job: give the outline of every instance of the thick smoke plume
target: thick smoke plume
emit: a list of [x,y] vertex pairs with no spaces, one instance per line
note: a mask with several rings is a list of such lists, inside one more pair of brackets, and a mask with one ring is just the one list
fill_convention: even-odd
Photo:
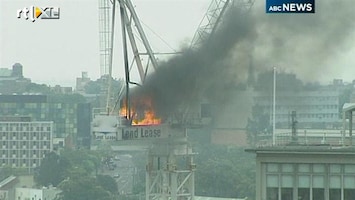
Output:
[[260,12],[265,6],[259,3],[254,6],[253,13],[257,23],[255,25],[257,29],[258,36],[254,43],[253,57],[258,68],[275,66],[282,69],[295,73],[302,79],[306,81],[324,81],[335,77],[329,74],[337,71],[341,66],[348,64],[342,62],[340,57],[354,47],[355,13],[353,9],[355,4],[352,0],[347,0],[335,1],[326,0],[322,1],[316,1],[316,14],[265,14]]
[[252,64],[256,71],[270,69],[275,66],[296,74],[304,80],[316,81],[321,80],[336,68],[337,58],[354,47],[354,33],[355,13],[353,9],[355,4],[350,0],[334,1],[324,0],[316,1],[316,14],[266,14],[263,1],[256,1],[254,6],[248,14],[243,13],[236,7],[229,9],[217,31],[196,50],[184,49],[182,54],[174,57],[162,63],[157,71],[148,77],[143,87],[136,88],[132,96],[136,98],[147,96],[151,97],[155,108],[159,116],[165,116],[177,111],[181,105],[185,106],[200,101],[202,97],[214,100],[219,100],[226,95],[226,88],[235,86],[239,82],[246,80],[248,69]]
[[254,27],[250,26],[252,18],[244,14],[237,9],[231,9],[226,15],[223,22],[215,33],[204,43],[196,49],[184,49],[182,54],[176,56],[160,64],[159,69],[154,72],[151,76],[147,77],[143,87],[137,88],[133,96],[137,98],[148,96],[153,98],[154,106],[159,116],[164,116],[169,115],[177,111],[181,106],[184,107],[197,102],[205,95],[212,97],[220,95],[224,87],[236,78],[231,73],[236,64],[231,62],[226,58],[230,57],[236,44],[240,43],[245,40],[249,40],[253,37]]

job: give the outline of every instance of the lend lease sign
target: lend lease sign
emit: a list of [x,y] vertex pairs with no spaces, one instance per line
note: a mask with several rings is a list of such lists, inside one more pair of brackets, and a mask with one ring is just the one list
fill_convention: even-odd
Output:
[[266,0],[266,13],[315,13],[315,0]]

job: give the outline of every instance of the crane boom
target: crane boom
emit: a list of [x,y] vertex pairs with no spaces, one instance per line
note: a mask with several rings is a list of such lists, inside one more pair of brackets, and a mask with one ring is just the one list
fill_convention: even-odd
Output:
[[[146,200],[160,199],[167,200],[194,199],[195,192],[194,183],[194,177],[196,166],[193,160],[194,155],[191,146],[187,140],[187,131],[186,127],[160,123],[135,126],[131,123],[127,123],[127,119],[132,120],[129,95],[131,82],[127,43],[129,41],[133,54],[133,61],[137,67],[141,83],[144,84],[148,72],[149,62],[155,71],[158,66],[157,61],[142,27],[139,19],[131,0],[112,0],[113,7],[112,17],[115,18],[115,2],[117,1],[120,6],[120,11],[122,34],[124,64],[126,76],[126,116],[106,115],[99,115],[94,117],[91,128],[93,136],[99,141],[104,140],[110,140],[114,143],[124,142],[126,145],[139,144],[143,145],[148,151],[148,159],[146,167]],[[213,0],[208,11],[198,29],[191,44],[191,48],[199,47],[201,43],[206,41],[217,29],[222,19],[224,14],[233,0]],[[242,9],[249,8],[255,0],[235,0]],[[114,27],[114,18],[112,21],[111,49],[110,54],[111,58],[110,63],[110,79],[112,71],[112,56]],[[141,40],[145,49],[146,53],[140,53],[136,40]],[[148,55],[148,64],[144,67],[142,61],[143,55]],[[138,36],[134,35],[134,31],[138,31]]]
[[[151,47],[145,34],[137,14],[131,1],[132,0],[118,0],[120,4],[121,10],[122,11],[121,16],[123,18],[125,26],[126,26],[126,32],[130,40],[130,43],[133,51],[134,57],[137,67],[141,81],[141,84],[143,84],[145,80],[147,73],[149,65],[147,65],[145,69],[141,61],[141,55],[148,55],[149,62],[151,63],[155,71],[157,68],[158,64]],[[135,36],[133,32],[134,27],[136,29],[139,35],[139,38],[142,42],[146,51],[145,53],[140,53],[137,47]]]

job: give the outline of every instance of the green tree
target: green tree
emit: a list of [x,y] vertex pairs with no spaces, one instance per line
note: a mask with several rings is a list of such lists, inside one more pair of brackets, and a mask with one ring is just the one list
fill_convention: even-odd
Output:
[[114,199],[110,192],[104,189],[97,181],[94,177],[84,176],[80,177],[74,178],[73,179],[69,178],[65,180],[60,183],[59,187],[62,191],[59,198],[61,200],[112,200]]
[[113,200],[117,189],[117,184],[113,178],[106,176],[97,175],[97,170],[100,164],[100,155],[95,152],[83,149],[78,150],[64,149],[59,156],[53,152],[46,155],[42,162],[35,179],[38,184],[46,186],[51,184],[60,188],[62,192],[57,200]]
[[241,148],[233,148],[215,145],[206,144],[204,145],[199,145],[196,150],[199,154],[195,160],[197,168],[195,181],[196,195],[205,196],[225,197],[234,198],[242,198],[247,197],[252,200],[255,196],[255,159],[253,154],[247,153]]
[[97,175],[96,178],[99,185],[106,190],[111,192],[112,193],[116,193],[117,191],[117,187],[118,189],[117,183],[111,176],[107,175]]
[[251,118],[248,118],[246,130],[247,136],[248,141],[250,145],[254,146],[257,141],[257,137],[261,135],[266,135],[271,133],[272,132],[272,128],[270,124],[270,119],[269,114],[263,112],[263,111],[259,105],[255,105],[252,109],[252,114]]
[[51,153],[47,154],[43,160],[40,167],[39,167],[38,171],[35,175],[35,181],[40,185],[47,186],[51,185],[56,186],[67,177],[67,172],[71,165],[69,161],[66,159],[61,157],[52,151]]

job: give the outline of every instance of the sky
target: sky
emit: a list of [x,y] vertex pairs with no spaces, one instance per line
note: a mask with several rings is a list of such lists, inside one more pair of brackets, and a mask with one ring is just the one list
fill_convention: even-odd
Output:
[[[49,85],[75,86],[75,78],[80,77],[82,71],[86,71],[91,79],[95,80],[100,77],[99,48],[98,0],[0,0],[0,68],[10,68],[15,63],[21,63],[24,67],[24,76],[37,83],[43,83]],[[258,57],[254,63],[265,69],[276,66],[281,70],[295,73],[302,79],[328,83],[334,78],[341,78],[347,81],[355,80],[355,36],[353,6],[352,0],[345,0],[337,1],[344,6],[331,5],[332,0],[316,0],[316,14],[296,14],[265,14],[265,0],[257,0],[252,9],[255,18],[253,25],[257,31],[254,42],[251,46],[254,57]],[[206,11],[210,0],[132,0],[139,16],[154,52],[172,52],[189,43]],[[34,22],[16,17],[16,10],[31,6],[51,6],[60,7],[60,20],[38,20]],[[120,31],[117,27],[115,38],[115,46],[113,76],[117,78],[123,77],[122,45]],[[164,43],[159,37],[163,38],[169,46]]]
[[[100,77],[99,50],[99,43],[98,0],[0,0],[0,68],[10,68],[15,63],[21,63],[24,68],[24,76],[29,78],[34,82],[52,85],[75,86],[75,77],[80,77],[82,71],[86,71],[91,79],[95,80]],[[210,2],[202,0],[185,0],[181,1],[173,0],[139,0],[133,2],[136,7],[136,11],[144,25],[144,29],[155,52],[167,53],[177,49],[182,44],[191,40]],[[60,20],[38,20],[34,22],[16,17],[17,9],[32,6],[52,6],[60,8]],[[119,78],[124,77],[123,64],[121,52],[122,45],[120,31],[116,29],[115,42],[115,51],[113,71],[113,77]],[[119,23],[116,27],[120,27]]]

